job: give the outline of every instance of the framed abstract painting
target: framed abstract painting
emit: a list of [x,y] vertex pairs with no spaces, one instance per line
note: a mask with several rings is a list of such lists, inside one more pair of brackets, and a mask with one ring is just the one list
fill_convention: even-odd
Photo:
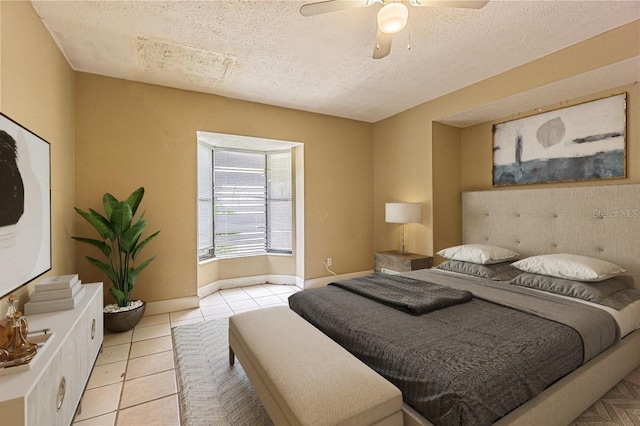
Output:
[[50,144],[46,141],[1,113],[0,116],[0,298],[51,269],[51,202],[50,179]]
[[626,92],[604,98],[519,119],[493,125],[493,186],[597,179],[626,178]]

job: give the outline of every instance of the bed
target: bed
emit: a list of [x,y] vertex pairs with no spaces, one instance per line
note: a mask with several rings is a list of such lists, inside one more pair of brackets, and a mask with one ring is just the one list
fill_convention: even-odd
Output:
[[[636,287],[640,287],[640,263],[637,243],[640,239],[640,185],[624,185],[570,188],[471,192],[463,194],[463,243],[482,243],[513,249],[525,257],[543,253],[573,253],[608,260],[624,267],[634,279]],[[499,413],[497,424],[568,424],[603,394],[640,364],[640,331],[633,331],[639,320],[626,312],[626,325],[621,324],[624,319],[617,318],[618,327],[626,337],[600,353],[596,350],[582,360],[569,362],[569,366],[556,367],[551,358],[571,358],[576,356],[575,350],[545,353],[542,362],[548,357],[551,370],[568,369],[540,379],[540,383],[526,384],[514,398],[518,399],[517,408],[507,407],[508,413]],[[396,336],[403,334],[406,325],[393,327],[397,315],[392,308],[379,316],[367,318],[366,313],[371,311],[367,305],[356,308],[359,303],[347,290],[330,286],[319,290],[329,302],[323,307],[300,308],[293,297],[291,305],[295,310],[333,338],[331,328],[352,327],[352,335],[362,339],[363,329],[370,324],[380,323],[378,329],[390,328]],[[567,332],[567,328],[554,329],[553,324],[542,322],[535,327],[559,341],[585,341],[585,335]],[[450,285],[451,278],[438,271],[417,271],[406,275],[411,278]],[[493,308],[487,298],[497,298],[492,302],[499,305],[502,297],[482,295],[481,301],[473,301],[480,313],[487,311],[489,324],[505,312],[488,312]],[[355,355],[366,362],[376,357],[384,359],[399,358],[402,354],[385,352],[374,344],[371,349]],[[409,404],[404,404],[405,425],[430,425],[429,421]],[[460,288],[475,293],[474,284],[481,289],[492,285],[458,277],[454,279]],[[355,315],[341,324],[333,325],[329,319],[323,324],[321,319],[327,315],[340,316],[340,309]],[[543,386],[547,388],[536,396],[527,396],[528,386],[532,388]],[[426,408],[405,393],[405,399],[424,413]],[[500,411],[502,403],[494,397],[489,409]],[[446,308],[461,311],[469,310],[469,303]],[[506,317],[506,322],[515,324],[528,320]],[[425,325],[418,325],[409,332],[415,335]],[[540,307],[561,302],[542,300]],[[438,418],[437,423],[449,424],[450,418]],[[384,362],[375,368],[384,375]],[[313,308],[321,312],[313,318],[310,312]],[[466,417],[466,424],[474,423],[473,417]],[[557,311],[575,309],[560,306]],[[611,327],[605,319],[602,328]],[[480,385],[493,382],[482,379]],[[464,360],[458,368],[465,370]],[[367,336],[378,332],[373,328]],[[577,303],[567,299],[569,305]],[[569,327],[578,330],[579,325]]]

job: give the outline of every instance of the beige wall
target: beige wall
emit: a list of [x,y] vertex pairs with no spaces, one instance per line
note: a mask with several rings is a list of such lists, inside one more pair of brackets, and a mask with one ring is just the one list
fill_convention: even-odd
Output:
[[296,259],[294,255],[255,255],[257,256],[222,259],[215,259],[204,262],[198,266],[197,276],[198,288],[217,281],[232,278],[268,275],[277,275],[296,276]]
[[[435,122],[432,127],[433,177],[433,206],[432,210],[433,220],[433,229],[439,231],[434,233],[433,249],[434,253],[441,249],[459,244],[461,240],[461,199],[460,195],[461,187],[461,129]],[[437,263],[441,260],[439,257],[433,260]]]
[[[52,235],[52,269],[47,275],[71,274],[75,269],[75,246],[70,237],[73,233],[74,167],[73,72],[33,8],[30,2],[17,2],[1,1],[0,9],[0,111],[43,138],[50,143],[51,161]],[[32,284],[15,292],[22,302],[26,302],[28,293],[32,288]],[[7,305],[0,300],[0,315],[4,315]]]
[[407,224],[405,249],[410,252],[428,254],[433,244],[432,219],[431,210],[433,206],[431,166],[432,162],[431,139],[431,123],[423,120],[421,108],[415,108],[375,124],[373,137],[374,145],[374,243],[375,251],[400,249],[399,225],[385,223],[385,202],[410,202],[422,204],[422,224]]
[[[511,96],[640,55],[640,20],[626,25],[447,95],[423,104],[382,121],[374,124],[374,249],[378,251],[396,247],[396,236],[390,226],[384,222],[384,203],[390,201],[424,201],[428,209],[432,209],[434,201],[440,198],[439,190],[451,192],[444,197],[444,205],[438,204],[438,209],[455,211],[457,202],[449,201],[461,197],[450,185],[438,185],[434,178],[441,149],[433,143],[433,123],[458,112],[466,111]],[[435,214],[425,218],[422,225],[412,225],[409,244],[409,251],[430,255],[434,253],[434,241],[453,241],[451,236],[460,232],[449,229],[452,225],[434,226],[439,213]],[[476,129],[473,134],[466,132],[461,148],[462,158],[461,188],[468,189],[471,181],[483,175],[482,169],[487,163],[481,163],[471,177],[466,169],[475,154],[472,150],[483,150],[483,145],[471,141],[480,130]],[[637,116],[636,98],[630,99],[630,119]],[[630,142],[631,148],[629,154],[637,159],[637,140]],[[490,178],[490,168],[485,174]]]
[[[147,192],[141,208],[147,209],[148,230],[160,229],[161,233],[143,252],[149,255],[158,253],[158,258],[140,275],[133,297],[156,301],[196,295],[198,280],[201,286],[212,280],[275,272],[273,265],[288,260],[276,257],[264,257],[216,261],[201,268],[203,277],[199,281],[196,251],[196,134],[198,130],[300,142],[304,144],[305,240],[304,279],[327,276],[322,260],[333,256],[335,271],[340,274],[372,269],[372,208],[373,204],[371,124],[197,93],[87,74],[77,73],[75,89],[76,116],[76,203],[79,207],[100,209],[102,193],[111,192],[117,197],[125,197],[138,186],[144,186]],[[77,268],[83,280],[100,279],[101,275],[82,258],[93,248],[77,245]],[[88,226],[77,219],[78,234],[90,233]],[[295,261],[284,272],[295,270]]]
[[[587,181],[498,187],[492,188],[492,128],[493,124],[510,120],[516,117],[504,117],[498,120],[469,127],[462,130],[462,191],[482,190],[519,189],[551,187],[584,186],[635,183],[640,182],[640,84],[636,83],[630,85],[598,93],[563,103],[562,108],[622,92],[627,92],[627,178],[621,179],[608,179],[593,181]],[[560,105],[551,105],[541,111],[543,112],[560,107]],[[525,117],[520,115],[516,118]]]

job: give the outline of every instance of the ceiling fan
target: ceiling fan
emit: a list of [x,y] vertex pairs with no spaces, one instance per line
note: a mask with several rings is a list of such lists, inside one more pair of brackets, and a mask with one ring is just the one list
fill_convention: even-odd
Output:
[[[382,59],[390,53],[393,35],[403,30],[407,23],[409,10],[401,0],[327,0],[318,2],[305,4],[300,8],[300,13],[305,17],[337,11],[370,6],[375,3],[384,4],[377,14],[377,32],[376,41],[373,53],[373,59]],[[489,0],[440,0],[436,1],[418,0],[407,0],[412,6],[421,7],[444,7],[478,9],[483,8]]]

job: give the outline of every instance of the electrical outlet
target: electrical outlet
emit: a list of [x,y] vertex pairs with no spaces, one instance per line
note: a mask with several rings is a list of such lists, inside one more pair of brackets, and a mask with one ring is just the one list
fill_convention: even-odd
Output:
[[333,259],[330,257],[328,258],[327,259],[327,266],[331,267],[333,263]]

